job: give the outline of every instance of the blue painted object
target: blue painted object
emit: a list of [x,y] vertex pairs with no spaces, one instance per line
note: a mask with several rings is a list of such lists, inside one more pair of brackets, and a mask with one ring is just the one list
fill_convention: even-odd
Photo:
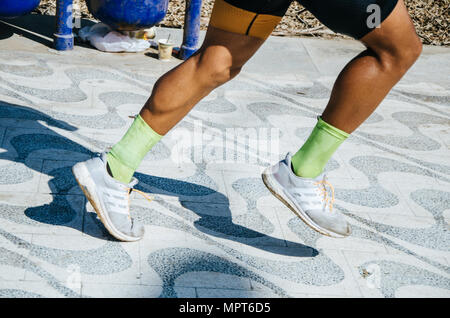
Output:
[[183,43],[181,47],[179,57],[185,60],[195,53],[197,49],[200,30],[200,22],[201,12],[202,0],[186,0],[186,7],[184,28]]
[[0,0],[0,18],[11,18],[27,14],[37,8],[41,0]]
[[54,46],[56,50],[64,51],[73,49],[74,37],[72,32],[73,24],[73,0],[56,0],[56,29],[53,37],[54,39]]
[[119,30],[132,31],[152,27],[163,19],[166,14],[169,0],[86,0],[87,5],[89,10],[94,17],[113,28]]

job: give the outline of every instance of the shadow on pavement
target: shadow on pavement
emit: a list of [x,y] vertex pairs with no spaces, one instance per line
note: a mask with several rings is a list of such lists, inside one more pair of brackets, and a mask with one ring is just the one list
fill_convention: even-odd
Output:
[[[194,226],[205,234],[236,241],[260,249],[277,254],[300,257],[309,257],[318,255],[318,251],[314,248],[293,242],[288,242],[292,248],[286,248],[285,241],[259,232],[233,222],[228,199],[227,197],[211,188],[189,182],[149,175],[137,174],[143,183],[151,188],[154,194],[167,194],[178,197],[183,207],[197,214],[201,218],[194,221]],[[0,101],[0,121],[12,119],[16,121],[25,120],[34,122],[32,126],[36,132],[19,134],[9,139],[9,143],[17,154],[7,151],[0,154],[0,159],[8,160],[22,164],[31,169],[37,170],[27,159],[32,152],[46,150],[50,151],[63,150],[94,156],[95,154],[83,146],[57,133],[48,127],[53,127],[72,132],[77,130],[77,128],[63,121],[54,119],[40,111],[27,107]],[[25,210],[25,215],[32,220],[43,223],[53,225],[67,226],[77,216],[77,212],[72,209],[67,199],[67,195],[74,186],[78,186],[71,172],[72,165],[59,168],[51,169],[47,172],[39,171],[52,177],[49,183],[53,198],[51,203],[40,206],[30,207]],[[219,215],[211,215],[205,212],[205,203],[197,202],[194,198],[210,194],[214,195],[221,203],[215,207]],[[267,246],[253,242],[249,239],[267,237],[271,244]],[[95,237],[105,238],[101,233],[85,228],[85,233]],[[11,184],[11,180],[6,176],[0,175],[0,184]],[[193,222],[188,218],[184,217],[186,223]],[[95,219],[98,225],[103,228],[99,220]],[[186,201],[186,196],[194,199]],[[108,240],[116,240],[109,235]],[[86,213],[85,208],[82,213]]]
[[[53,35],[55,32],[55,16],[33,14],[29,14],[11,19],[0,18],[0,40],[10,38],[13,34],[17,34],[31,40],[42,44],[53,49]],[[82,27],[95,24],[95,22],[85,19],[81,19],[79,27],[82,28]],[[78,45],[91,47],[78,42],[75,37],[75,43]],[[76,29],[74,27],[74,33],[76,33]]]

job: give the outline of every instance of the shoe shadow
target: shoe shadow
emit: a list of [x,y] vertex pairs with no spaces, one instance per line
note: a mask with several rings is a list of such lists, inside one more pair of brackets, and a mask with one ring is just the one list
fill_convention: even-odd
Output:
[[[80,216],[80,211],[69,198],[77,195],[70,191],[77,184],[71,172],[72,165],[59,168],[50,168],[44,172],[42,165],[36,165],[36,160],[42,152],[50,153],[60,151],[66,151],[72,153],[84,154],[87,158],[94,155],[90,150],[56,132],[53,128],[70,132],[75,132],[77,128],[63,121],[55,119],[37,110],[27,107],[0,101],[0,126],[5,127],[2,146],[6,151],[0,153],[0,160],[12,161],[11,163],[0,167],[8,173],[0,174],[0,185],[15,184],[27,181],[23,180],[16,181],[19,172],[10,171],[19,163],[30,169],[49,176],[48,185],[51,191],[42,192],[43,196],[51,195],[51,203],[25,208],[22,216],[17,214],[12,215],[4,212],[8,209],[0,209],[0,218],[10,218],[20,224],[29,224],[33,225],[33,221],[50,225],[71,227],[79,231],[83,231],[83,218],[86,211],[84,206]],[[101,233],[93,230],[85,234],[101,238]],[[57,154],[48,157],[57,159]],[[16,205],[17,211],[21,211],[20,206]],[[27,124],[21,125],[16,125],[23,122]],[[7,141],[8,134],[12,134]],[[82,197],[80,192],[77,197]],[[2,132],[0,128],[0,137]],[[75,202],[83,202],[79,200]]]
[[[72,174],[72,165],[60,167],[50,167],[45,170],[36,166],[30,158],[36,158],[36,153],[64,151],[85,155],[88,159],[96,154],[82,145],[67,138],[57,132],[58,129],[74,133],[78,129],[64,121],[53,118],[37,110],[27,107],[0,101],[0,127],[6,127],[4,134],[2,147],[7,151],[0,153],[0,159],[22,164],[28,168],[51,177],[48,182],[52,201],[47,204],[25,208],[24,215],[28,220],[15,216],[13,221],[26,224],[31,220],[45,224],[71,227],[91,236],[114,241],[113,237],[108,235],[101,222],[97,219],[83,207],[81,216],[67,197],[78,195],[83,196],[73,192],[73,188],[78,186]],[[293,242],[287,242],[264,233],[233,222],[232,215],[228,199],[225,195],[209,187],[186,181],[160,177],[137,173],[136,177],[141,181],[137,188],[158,195],[167,195],[176,197],[184,208],[196,214],[198,218],[184,217],[187,222],[192,222],[196,229],[208,235],[235,241],[269,252],[287,256],[308,257],[319,255],[318,251],[314,248]],[[103,230],[99,231],[96,227],[85,226],[80,228],[79,223],[73,221],[91,215],[91,221]],[[13,184],[10,174],[0,174],[0,185]],[[11,126],[20,131],[7,139],[8,131]],[[21,131],[15,125],[19,122],[27,122],[27,126]],[[246,211],[257,220],[261,215],[256,211]],[[213,197],[213,203],[202,201],[205,196]],[[167,202],[168,208],[172,207],[175,214],[179,208]],[[8,213],[3,214],[0,208],[0,217],[5,218],[10,217]],[[295,248],[286,248],[287,244]],[[26,128],[33,128],[32,132]],[[2,132],[0,128],[0,138]]]
[[[274,228],[272,223],[268,220],[254,208],[248,208],[237,216],[233,216],[230,207],[230,203],[226,196],[210,187],[187,181],[173,179],[149,175],[136,172],[136,176],[140,181],[136,188],[143,191],[147,191],[155,195],[159,195],[176,197],[182,207],[194,213],[197,217],[185,214],[181,215],[182,211],[176,206],[166,201],[164,207],[192,222],[195,228],[205,234],[223,239],[235,241],[264,251],[285,256],[302,257],[313,257],[318,255],[319,253],[315,248],[298,243],[277,238],[270,235]],[[252,229],[240,224],[234,223],[234,219],[251,226],[260,229],[260,231]]]

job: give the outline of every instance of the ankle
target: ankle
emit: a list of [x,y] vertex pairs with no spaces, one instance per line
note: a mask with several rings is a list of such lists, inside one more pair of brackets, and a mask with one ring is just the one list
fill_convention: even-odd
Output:
[[293,163],[291,161],[291,169],[293,173],[297,176],[302,178],[313,179],[320,175],[323,171],[323,170],[314,169],[314,167],[310,168],[311,167],[305,167],[308,169],[296,169]]
[[133,176],[135,170],[129,167],[118,159],[117,159],[111,152],[107,154],[107,164],[106,162],[107,170],[108,174],[113,178],[118,181],[122,183],[128,184],[131,180]]

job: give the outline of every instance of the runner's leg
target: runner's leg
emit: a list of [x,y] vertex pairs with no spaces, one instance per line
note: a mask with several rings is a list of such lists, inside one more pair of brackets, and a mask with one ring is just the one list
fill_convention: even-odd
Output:
[[[356,57],[345,67],[336,80],[328,105],[308,139],[297,153],[292,158],[289,153],[285,159],[265,170],[262,175],[263,180],[268,189],[310,227],[322,234],[334,237],[345,237],[351,234],[351,227],[339,210],[333,208],[334,194],[333,188],[322,173],[324,167],[334,152],[353,130],[357,128],[373,111],[391,89],[418,57],[421,47],[402,0],[345,0],[340,1],[330,0],[300,0],[302,4],[326,25],[337,32],[345,33],[359,39],[367,46],[367,50]],[[376,5],[380,10],[381,29],[369,30],[366,20],[368,5]]]
[[236,7],[223,0],[216,0],[208,30],[202,47],[190,58],[162,76],[155,84],[151,95],[134,122],[122,139],[114,146],[107,156],[109,173],[116,179],[124,183],[128,183],[147,152],[203,98],[214,89],[235,77],[243,66],[253,55],[264,42],[281,19],[288,5],[290,0],[282,0],[276,7],[272,14],[261,14]]
[[332,91],[330,100],[322,116],[325,121],[334,126],[349,133],[353,132],[356,128],[368,118],[393,87],[402,77],[418,58],[422,49],[422,44],[416,33],[412,22],[403,1],[399,0],[393,12],[380,26],[359,40],[368,48],[349,63],[342,71],[338,77]]
[[160,134],[164,135],[186,115],[201,99],[209,94],[214,89],[235,77],[245,63],[258,49],[264,43],[263,39],[225,31],[210,26],[203,45],[195,55],[165,74],[155,83],[151,96],[141,110],[140,114],[147,124]]
[[85,195],[110,234],[122,241],[136,241],[144,237],[145,227],[130,216],[130,194],[138,180],[131,178],[147,152],[179,121],[185,116],[194,105],[215,88],[236,76],[245,63],[258,49],[279,21],[283,12],[279,15],[257,13],[234,6],[223,0],[216,0],[205,41],[199,51],[189,59],[161,77],[156,83],[149,99],[124,136],[108,153],[76,164],[72,169],[75,177]]
[[347,137],[352,132],[369,117],[393,87],[413,64],[421,53],[421,44],[403,1],[399,0],[392,12],[382,23],[380,27],[363,36],[360,40],[368,48],[348,63],[339,75],[333,87],[330,99],[319,121],[310,136],[302,147],[292,158],[292,164],[295,173],[300,176],[312,178],[322,173],[324,167],[334,152]]

